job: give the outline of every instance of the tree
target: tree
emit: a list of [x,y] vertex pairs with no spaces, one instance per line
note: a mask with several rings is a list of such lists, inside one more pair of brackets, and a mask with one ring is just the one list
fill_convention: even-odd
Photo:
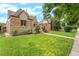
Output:
[[51,18],[50,13],[50,12],[54,6],[54,4],[52,3],[44,3],[43,6],[43,11],[44,19],[48,19]]
[[79,9],[79,4],[77,3],[71,3],[67,4],[65,3],[59,4],[61,3],[55,3],[57,4],[54,3],[50,4],[52,3],[48,4],[50,3],[46,3],[42,6],[45,7],[43,9],[44,19],[46,19],[51,18],[49,14],[51,10],[55,7],[59,7],[54,11],[54,17],[59,20],[61,20],[61,18],[64,18],[66,24],[67,22],[67,25],[74,25],[76,22],[77,24],[77,22],[79,18],[79,13],[78,15]]
[[60,26],[60,21],[54,18],[51,19],[53,19],[52,22],[52,28],[53,26],[52,30],[57,31],[62,28]]
[[76,22],[77,24],[77,22],[79,18],[79,13],[78,15],[79,9],[79,4],[62,4],[59,6],[61,6],[64,14],[63,15],[65,20],[68,25],[74,25]]

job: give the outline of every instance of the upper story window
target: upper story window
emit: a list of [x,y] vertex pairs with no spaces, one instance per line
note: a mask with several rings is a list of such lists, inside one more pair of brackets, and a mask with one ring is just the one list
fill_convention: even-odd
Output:
[[21,26],[26,26],[26,20],[21,20]]

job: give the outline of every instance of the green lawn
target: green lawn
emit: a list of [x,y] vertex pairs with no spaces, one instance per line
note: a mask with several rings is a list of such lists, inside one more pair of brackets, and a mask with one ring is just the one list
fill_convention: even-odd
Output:
[[61,35],[72,37],[75,37],[76,33],[76,31],[69,32],[61,31],[53,31],[49,32],[49,33]]
[[23,56],[25,55],[26,56],[60,56],[69,55],[69,53],[70,53],[73,42],[73,40],[69,39],[62,38],[49,36],[42,34],[31,34],[29,35],[23,35],[19,36],[7,37],[0,36],[0,55],[5,56],[20,56],[18,55]]

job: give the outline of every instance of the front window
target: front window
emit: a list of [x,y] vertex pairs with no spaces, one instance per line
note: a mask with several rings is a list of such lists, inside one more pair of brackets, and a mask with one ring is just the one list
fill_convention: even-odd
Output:
[[21,20],[21,26],[26,26],[26,20]]

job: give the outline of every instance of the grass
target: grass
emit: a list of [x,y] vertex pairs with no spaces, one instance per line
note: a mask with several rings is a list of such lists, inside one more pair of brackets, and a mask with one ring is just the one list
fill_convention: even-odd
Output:
[[48,33],[55,34],[62,35],[71,37],[75,37],[76,33],[76,31],[67,32],[63,31],[51,31]]
[[70,53],[73,42],[73,40],[64,38],[55,37],[49,36],[42,34],[32,34],[30,35],[25,35],[17,36],[9,37],[5,37],[1,36],[0,39],[0,55],[3,56],[65,56],[70,54],[68,53]]

